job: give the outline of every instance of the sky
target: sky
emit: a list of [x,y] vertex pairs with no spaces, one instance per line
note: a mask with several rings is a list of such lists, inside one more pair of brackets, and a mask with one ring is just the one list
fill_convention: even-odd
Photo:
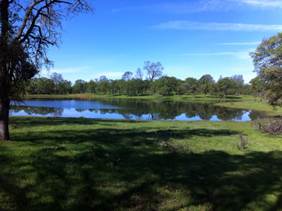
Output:
[[205,74],[211,74],[216,80],[221,76],[225,77],[237,74],[242,74],[247,82],[256,76],[251,58],[249,53],[254,51],[259,43],[263,40],[282,31],[282,0],[91,0],[95,12],[67,18],[63,24],[62,35],[59,47],[49,49],[49,57],[54,63],[54,67],[47,72],[43,71],[42,75],[49,75],[53,72],[61,73],[65,79],[73,81],[80,79],[88,81],[104,75],[111,79],[119,79],[125,71],[135,72],[138,67],[143,68],[144,61],[161,62],[164,67],[164,74],[182,79],[189,77],[198,78]]

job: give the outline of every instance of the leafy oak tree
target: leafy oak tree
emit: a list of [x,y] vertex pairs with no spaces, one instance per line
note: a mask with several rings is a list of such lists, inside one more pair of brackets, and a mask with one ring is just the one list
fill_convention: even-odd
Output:
[[223,78],[219,79],[219,80],[216,85],[216,91],[218,95],[225,98],[228,95],[235,95],[237,93],[238,85],[236,81],[234,79],[226,77],[227,78]]
[[23,86],[27,81],[37,74],[44,64],[47,66],[51,64],[47,56],[47,49],[51,46],[57,45],[62,19],[68,15],[83,11],[89,11],[90,7],[85,0],[0,0],[0,140],[9,140],[9,119],[10,99],[18,97],[22,94]]
[[282,105],[282,47],[282,32],[270,38],[263,40],[261,44],[257,47],[256,51],[251,54],[253,58],[254,64],[259,77],[260,87],[263,87],[263,93],[269,104],[274,105]]
[[212,93],[214,88],[215,82],[215,81],[211,75],[207,74],[205,75],[204,75],[200,78],[198,82],[199,84],[199,88],[201,92],[205,94]]

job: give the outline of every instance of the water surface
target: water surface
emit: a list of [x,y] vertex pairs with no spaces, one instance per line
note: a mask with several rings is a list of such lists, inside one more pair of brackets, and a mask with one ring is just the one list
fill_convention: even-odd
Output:
[[21,102],[13,102],[11,113],[12,116],[27,116],[50,117],[70,117],[79,118],[81,117],[86,118],[116,120],[140,120],[144,121],[163,120],[190,121],[199,121],[203,120],[216,121],[241,121],[245,122],[257,119],[259,117],[264,115],[261,113],[249,110],[233,109],[225,108],[209,104],[189,103],[170,101],[154,101],[138,100],[116,99],[110,100],[28,100]]

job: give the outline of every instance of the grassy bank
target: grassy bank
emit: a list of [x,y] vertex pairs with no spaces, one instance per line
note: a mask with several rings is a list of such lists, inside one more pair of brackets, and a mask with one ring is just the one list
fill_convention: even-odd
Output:
[[[275,137],[257,132],[250,123],[221,122],[217,123],[204,122],[143,122],[101,121],[78,119],[12,118],[12,142],[0,143],[0,210],[105,210],[237,210],[281,210],[282,204],[282,137]],[[240,133],[248,136],[249,146],[246,150],[242,151],[237,148]]]
[[172,96],[168,97],[156,96],[138,96],[134,97],[124,96],[97,95],[89,94],[72,94],[70,95],[31,95],[27,96],[27,99],[114,99],[130,99],[153,100],[157,101],[164,100],[171,100],[184,102],[205,103],[210,103],[215,104],[219,106],[230,108],[247,109],[265,112],[269,115],[273,116],[277,115],[282,116],[282,107],[277,107],[275,108],[269,105],[261,99],[251,96],[229,96],[223,99],[215,96],[203,95],[194,95]]

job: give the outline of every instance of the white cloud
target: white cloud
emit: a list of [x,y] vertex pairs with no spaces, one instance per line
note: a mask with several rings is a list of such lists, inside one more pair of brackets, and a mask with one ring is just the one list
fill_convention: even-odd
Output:
[[210,22],[206,23],[202,22],[195,22],[183,20],[176,20],[174,21],[170,21],[161,23],[157,25],[153,26],[153,28],[167,30],[197,30],[218,31],[243,31],[247,32],[264,31],[282,31],[282,25],[278,25],[256,24],[234,23],[222,23]]
[[240,3],[246,4],[252,6],[267,8],[271,7],[276,8],[282,8],[282,0],[239,0]]
[[106,76],[109,79],[120,79],[122,76],[124,72],[122,72],[116,71],[118,72],[112,71],[102,71],[104,72],[99,72],[94,74],[91,78],[95,78],[99,79],[101,75],[102,76]]
[[242,74],[246,83],[249,83],[252,79],[256,77],[257,75],[254,71],[253,72],[254,68],[252,64],[252,63],[251,63],[244,66],[242,65],[230,67],[225,68],[225,71],[222,72],[226,74],[221,76],[226,77],[237,74]]
[[83,74],[89,70],[90,70],[90,67],[86,66],[79,66],[75,67],[61,67],[59,68],[55,67],[48,69],[44,68],[38,75],[38,76],[45,77],[50,77],[52,73],[56,73],[55,72],[63,75],[63,77],[70,75],[76,75]]
[[40,72],[39,76],[44,77],[50,77],[51,74],[55,72],[58,73],[62,74],[65,79],[70,80],[74,82],[75,80],[80,79],[88,81],[90,80],[99,79],[101,75],[102,76],[106,76],[109,79],[120,79],[122,76],[123,72],[117,71],[101,71],[94,70],[89,66],[83,66],[79,67],[68,67],[52,68],[49,70],[45,69]]
[[251,46],[255,45],[256,46],[260,44],[262,42],[256,41],[252,42],[233,42],[219,43],[219,45],[226,46]]
[[250,55],[248,54],[253,50],[247,50],[245,51],[230,51],[214,52],[207,52],[201,53],[203,52],[197,53],[187,53],[183,55],[188,56],[219,56],[219,57],[223,56],[227,56],[236,57],[238,59],[246,60],[250,59]]
[[189,1],[182,1],[175,2],[171,1],[171,2],[168,1],[160,3],[144,4],[140,4],[138,5],[121,7],[112,9],[112,12],[117,13],[122,12],[143,11],[157,13],[166,13],[181,14],[194,13],[210,11],[223,11],[221,10],[227,11],[235,8],[233,2],[238,0],[207,0]]
[[161,12],[178,14],[193,13],[203,12],[210,11],[227,11],[245,8],[246,6],[256,8],[282,8],[282,0],[206,0],[192,1],[188,1],[182,0],[184,1],[172,2],[164,2],[157,4],[142,4],[117,8],[112,8],[112,12],[118,13],[116,12],[139,11],[145,11],[157,13]]
[[71,67],[55,68],[57,67],[50,69],[50,72],[54,72],[62,74],[64,74],[77,73],[86,71],[90,69],[90,67],[86,66],[82,66],[78,67]]

